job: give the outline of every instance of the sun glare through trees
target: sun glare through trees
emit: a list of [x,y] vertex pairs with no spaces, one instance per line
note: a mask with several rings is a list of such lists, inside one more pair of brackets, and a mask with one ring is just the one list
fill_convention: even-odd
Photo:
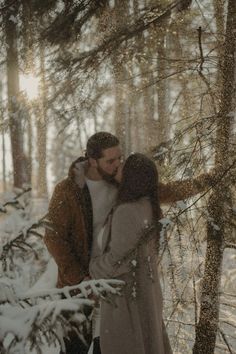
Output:
[[29,100],[33,100],[38,98],[39,92],[39,78],[32,74],[28,74],[26,75],[20,75],[20,86],[21,90],[25,93]]

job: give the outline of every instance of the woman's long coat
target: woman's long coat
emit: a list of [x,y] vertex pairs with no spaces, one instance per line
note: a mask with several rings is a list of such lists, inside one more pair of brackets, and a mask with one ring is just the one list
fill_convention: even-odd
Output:
[[102,278],[114,278],[123,280],[127,283],[123,290],[123,296],[114,296],[111,302],[102,301],[101,310],[101,331],[100,336],[102,354],[168,354],[172,353],[162,317],[162,294],[157,269],[157,256],[156,241],[154,235],[148,235],[148,228],[152,221],[152,210],[150,202],[147,198],[143,198],[136,202],[123,204],[117,207],[113,215],[111,223],[111,231],[109,234],[109,227],[105,230],[103,239],[102,254],[94,247],[92,259],[90,263],[90,272],[92,277],[97,279]]

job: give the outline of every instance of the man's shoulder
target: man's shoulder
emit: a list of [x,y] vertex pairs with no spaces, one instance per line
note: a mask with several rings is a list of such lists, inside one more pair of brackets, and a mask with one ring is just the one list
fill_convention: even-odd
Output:
[[73,181],[68,177],[66,177],[66,178],[57,183],[54,189],[54,194],[75,194],[75,188],[77,189],[80,189],[77,186],[75,187]]
[[70,186],[70,182],[68,177],[65,178],[57,183],[55,186],[55,189],[58,190],[63,189],[61,190],[68,188]]

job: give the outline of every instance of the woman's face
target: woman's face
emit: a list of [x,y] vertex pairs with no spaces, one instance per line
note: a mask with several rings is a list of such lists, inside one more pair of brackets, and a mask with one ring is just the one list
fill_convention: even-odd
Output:
[[122,161],[117,169],[117,172],[114,178],[120,185],[122,178],[122,173],[124,165],[124,161],[123,163]]

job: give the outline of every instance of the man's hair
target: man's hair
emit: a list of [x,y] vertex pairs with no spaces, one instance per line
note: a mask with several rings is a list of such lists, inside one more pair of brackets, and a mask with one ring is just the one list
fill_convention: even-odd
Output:
[[106,132],[98,132],[91,136],[88,140],[86,150],[86,156],[89,158],[98,159],[102,157],[103,155],[103,150],[106,149],[119,145],[119,141],[117,137],[110,133]]

